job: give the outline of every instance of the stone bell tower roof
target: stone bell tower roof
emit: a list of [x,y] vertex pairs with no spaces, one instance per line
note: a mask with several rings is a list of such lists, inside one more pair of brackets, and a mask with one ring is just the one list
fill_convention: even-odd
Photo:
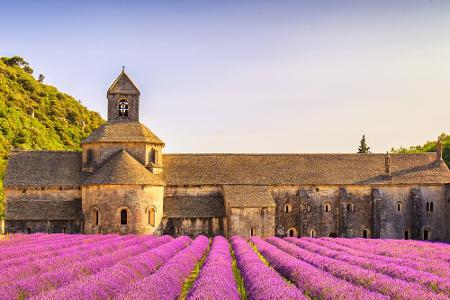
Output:
[[140,95],[140,92],[137,86],[131,79],[124,70],[124,67],[119,75],[111,85],[108,90],[106,94],[135,94]]
[[139,104],[140,92],[136,85],[125,72],[123,68],[121,72],[107,91],[108,107],[108,122],[139,122]]

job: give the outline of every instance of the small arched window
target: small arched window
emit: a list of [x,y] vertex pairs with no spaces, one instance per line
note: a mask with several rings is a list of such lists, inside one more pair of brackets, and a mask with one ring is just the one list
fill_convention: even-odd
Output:
[[124,99],[121,99],[119,102],[119,116],[123,117],[127,117],[128,115],[128,109],[129,111],[128,105],[128,101]]
[[403,210],[403,203],[400,201],[398,201],[397,204],[397,212],[402,212]]
[[352,203],[348,203],[347,206],[347,211],[349,212],[353,212],[354,211],[354,207]]
[[92,149],[88,149],[86,155],[86,160],[87,164],[91,164],[93,160],[93,151]]
[[430,212],[433,212],[434,208],[433,202],[430,202]]
[[182,233],[181,226],[177,226],[176,229],[176,234],[179,235]]
[[296,231],[297,232],[295,228],[291,228],[289,229],[288,230],[288,236],[291,237],[296,237],[297,235]]
[[155,212],[156,214],[155,208],[151,207],[148,211],[148,222],[150,226],[155,227]]
[[250,236],[255,236],[256,232],[254,228],[251,228],[250,232]]
[[311,207],[308,203],[306,206],[306,209],[309,214],[311,211]]
[[428,202],[426,202],[426,211],[429,212],[430,210],[430,203]]
[[369,236],[369,231],[366,229],[364,229],[363,232],[363,238],[368,238]]
[[309,234],[311,238],[315,238],[317,235],[316,231],[313,229],[311,229]]
[[331,212],[331,204],[329,203],[325,203],[324,206],[324,212]]
[[284,207],[284,212],[286,213],[290,213],[292,210],[292,208],[290,204],[286,204]]
[[92,215],[93,220],[92,221],[95,226],[98,226],[99,224],[99,210],[96,208],[94,208],[93,211],[93,217]]
[[408,230],[405,230],[404,234],[404,238],[405,240],[409,240],[410,238],[410,234]]
[[151,148],[149,155],[149,159],[150,163],[154,163],[155,165],[156,161],[156,150],[153,148]]
[[127,225],[128,223],[128,213],[126,209],[122,209],[120,213],[120,219],[121,225]]

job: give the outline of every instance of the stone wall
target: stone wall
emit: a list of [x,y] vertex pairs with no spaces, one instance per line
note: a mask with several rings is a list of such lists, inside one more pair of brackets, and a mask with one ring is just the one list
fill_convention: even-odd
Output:
[[228,215],[227,214],[228,222],[228,237],[236,235],[247,237],[252,235],[263,236],[273,236],[275,233],[275,207],[248,207],[238,208],[232,207],[227,209]]
[[[407,233],[409,238],[424,239],[424,230],[428,230],[429,239],[438,240],[448,239],[446,220],[446,209],[445,187],[441,186],[381,186],[377,187],[363,186],[315,186],[293,187],[273,187],[271,192],[276,202],[276,229],[278,235],[315,236],[367,237],[382,238],[404,239]],[[433,211],[427,211],[426,202],[433,203]],[[329,211],[324,207],[328,205]]]
[[5,218],[5,231],[8,233],[15,233],[19,232],[28,233],[40,232],[55,233],[78,233],[82,232],[82,225],[83,219],[81,207],[81,189],[78,187],[51,187],[43,188],[31,187],[25,188],[5,188],[6,211]]
[[[128,185],[93,185],[82,187],[83,199],[83,211],[85,218],[84,233],[120,233],[125,234],[129,233],[142,234],[160,234],[161,230],[160,225],[163,214],[163,203],[164,187],[156,186]],[[155,218],[155,226],[150,226],[148,219],[149,208],[154,208],[156,213]],[[128,221],[128,225],[121,225],[121,209],[127,210]],[[95,225],[94,209],[97,209],[99,213],[99,225]]]
[[187,235],[193,237],[200,235],[205,235],[210,237],[214,236],[219,235],[225,236],[226,218],[165,218],[162,222],[163,234],[168,234],[174,236]]

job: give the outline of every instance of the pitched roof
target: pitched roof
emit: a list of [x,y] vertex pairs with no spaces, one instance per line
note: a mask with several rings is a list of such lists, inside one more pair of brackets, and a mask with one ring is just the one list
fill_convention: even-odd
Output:
[[391,154],[391,161],[392,179],[385,177],[385,154],[163,154],[163,163],[166,185],[322,185],[342,185],[346,184],[357,185],[371,184],[375,185],[396,184],[439,184],[450,183],[450,171],[444,163],[435,164],[435,153],[423,153],[419,154]]
[[276,207],[275,202],[268,190],[266,186],[235,185],[230,186],[224,186],[223,189],[224,197],[228,207]]
[[12,186],[26,186],[30,187],[35,186],[70,186],[74,187],[79,186],[82,180],[81,165],[82,161],[81,156],[81,152],[63,151],[16,151],[9,153],[4,180],[5,187]]
[[124,150],[120,150],[109,159],[98,169],[83,182],[84,185],[127,184],[135,184],[140,185],[142,184],[165,185],[160,175],[153,174],[140,163],[132,157],[129,153]]
[[125,73],[123,69],[122,71],[109,88],[107,92],[109,94],[113,93],[130,94],[140,94],[140,92],[137,86],[136,85],[126,73]]
[[213,194],[199,195],[195,196],[178,194],[164,197],[163,206],[164,204],[164,217],[171,218],[195,218],[218,217],[225,217],[224,204],[223,196],[219,193],[211,193]]
[[164,145],[164,144],[153,132],[149,130],[146,126],[139,122],[115,122],[111,123],[105,123],[93,131],[86,139],[82,141],[82,144],[98,142],[140,142]]
[[[435,153],[424,153],[420,154],[391,154],[392,179],[388,179],[384,174],[384,154],[163,154],[163,173],[156,177],[163,177],[167,185],[301,185],[367,185],[412,184],[441,184],[450,183],[450,172],[445,164],[435,164]],[[66,151],[19,151],[21,152],[10,152],[3,185],[16,187],[27,186],[79,186],[83,180],[83,175],[81,171],[81,153]]]
[[6,202],[6,220],[82,220],[83,217],[81,205],[81,200],[59,201],[52,200],[48,201],[44,200],[12,200]]

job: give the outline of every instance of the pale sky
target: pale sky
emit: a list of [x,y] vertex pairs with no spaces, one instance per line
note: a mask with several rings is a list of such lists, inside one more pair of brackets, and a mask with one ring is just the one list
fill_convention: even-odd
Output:
[[392,147],[416,145],[434,139],[442,132],[450,132],[450,0],[399,1],[316,1],[28,1],[0,1],[0,56],[22,55],[35,70],[35,74],[44,73],[46,82],[82,101],[89,109],[97,111],[106,119],[106,90],[119,73],[122,65],[141,90],[140,119],[166,143],[165,152],[355,152],[364,132],[373,152],[384,152]]

